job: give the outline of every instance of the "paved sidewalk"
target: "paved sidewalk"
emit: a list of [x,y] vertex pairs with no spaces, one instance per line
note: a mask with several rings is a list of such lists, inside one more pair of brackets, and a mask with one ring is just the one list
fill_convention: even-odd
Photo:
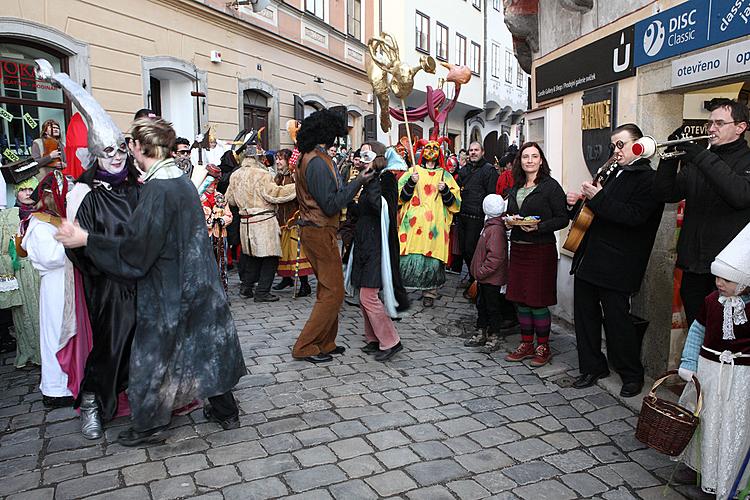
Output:
[[[573,334],[553,327],[552,345],[555,356],[551,364],[540,369],[502,361],[503,351],[491,357],[463,347],[461,338],[437,335],[436,331],[456,333],[473,321],[474,307],[461,298],[452,275],[433,309],[424,310],[417,300],[409,316],[397,324],[405,349],[384,365],[362,353],[361,317],[358,308],[345,305],[341,315],[339,343],[348,350],[329,364],[315,366],[291,359],[290,348],[307,317],[313,298],[292,300],[288,290],[276,304],[256,304],[237,295],[237,273],[232,273],[232,306],[249,372],[235,390],[242,412],[240,429],[228,431],[205,421],[200,410],[174,419],[167,444],[130,449],[114,443],[117,433],[127,426],[126,418],[109,423],[105,438],[91,442],[80,436],[77,416],[71,409],[44,411],[38,389],[39,370],[14,370],[10,356],[0,358],[0,496],[15,499],[165,499],[193,497],[208,499],[253,499],[282,497],[356,499],[376,498],[441,499],[446,498],[563,499],[595,497],[609,500],[683,498],[676,492],[663,486],[673,467],[669,459],[646,448],[633,437],[637,415],[599,386],[580,391],[570,388],[577,364]],[[515,346],[518,336],[508,338],[508,349]]]

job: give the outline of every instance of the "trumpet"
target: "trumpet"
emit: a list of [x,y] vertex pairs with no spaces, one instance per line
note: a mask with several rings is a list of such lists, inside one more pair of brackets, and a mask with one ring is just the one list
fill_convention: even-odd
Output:
[[[704,136],[689,136],[674,140],[671,140],[659,143],[651,136],[644,136],[633,143],[632,150],[633,154],[641,158],[649,158],[657,154],[662,159],[669,159],[679,157],[685,153],[681,151],[662,152],[658,149],[677,145],[682,143],[703,140],[711,140],[715,135],[706,135]],[[710,149],[710,141],[707,149]]]

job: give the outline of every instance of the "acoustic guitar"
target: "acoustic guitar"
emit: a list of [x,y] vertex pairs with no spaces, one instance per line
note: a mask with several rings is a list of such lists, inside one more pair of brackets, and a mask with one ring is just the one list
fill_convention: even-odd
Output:
[[[579,206],[578,213],[574,216],[572,225],[563,246],[563,248],[573,253],[577,251],[583,238],[594,220],[594,213],[586,204],[588,200],[584,198]],[[615,154],[607,160],[607,161],[597,172],[593,179],[592,183],[595,185],[606,182],[608,178],[617,167],[617,155]]]

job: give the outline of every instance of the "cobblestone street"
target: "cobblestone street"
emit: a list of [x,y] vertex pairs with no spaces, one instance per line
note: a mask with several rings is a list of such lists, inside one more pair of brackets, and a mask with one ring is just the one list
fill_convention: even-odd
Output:
[[[291,300],[288,290],[276,304],[256,304],[237,295],[236,273],[231,274],[234,285],[232,307],[249,371],[234,392],[241,406],[241,428],[225,432],[216,424],[206,423],[201,411],[174,418],[167,444],[128,449],[113,442],[128,421],[121,418],[108,425],[105,439],[89,442],[80,435],[78,418],[72,409],[44,411],[38,389],[39,370],[14,370],[11,357],[4,355],[0,372],[0,496],[15,499],[165,499],[195,497],[210,499],[254,499],[282,497],[355,499],[376,498],[440,499],[445,498],[568,499],[592,497],[613,500],[633,498],[682,498],[680,494],[663,486],[673,467],[668,459],[646,448],[633,437],[637,415],[600,387],[579,391],[569,387],[577,364],[573,334],[555,327],[551,343],[555,353],[552,364],[536,370],[503,361],[504,350],[491,357],[463,347],[463,338],[436,334],[470,324],[475,310],[456,291],[457,276],[451,276],[433,310],[426,310],[416,301],[408,317],[397,324],[405,349],[384,365],[362,353],[361,317],[358,308],[345,305],[341,317],[339,341],[348,351],[330,363],[317,366],[291,359],[290,348],[307,317],[313,298]],[[518,336],[511,336],[506,347],[514,347]]]

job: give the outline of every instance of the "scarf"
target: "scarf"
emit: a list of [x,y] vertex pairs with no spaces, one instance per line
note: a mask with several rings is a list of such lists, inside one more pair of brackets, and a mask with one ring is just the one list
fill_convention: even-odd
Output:
[[736,295],[731,297],[723,296],[719,296],[718,300],[723,306],[723,318],[722,331],[723,333],[722,340],[735,340],[734,325],[741,325],[747,323],[747,318],[745,310],[747,304],[740,296]]
[[99,181],[104,182],[108,184],[113,187],[117,187],[124,183],[127,179],[128,175],[128,168],[123,168],[118,172],[111,172],[106,170],[102,168],[97,168],[97,170],[95,173],[95,179]]

